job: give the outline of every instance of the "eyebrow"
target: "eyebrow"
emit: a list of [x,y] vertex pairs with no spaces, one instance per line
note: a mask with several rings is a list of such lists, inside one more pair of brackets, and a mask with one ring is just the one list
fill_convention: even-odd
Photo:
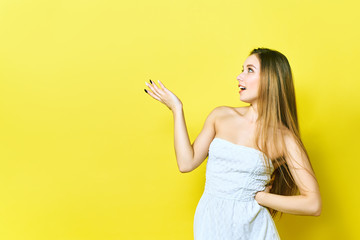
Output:
[[[247,67],[251,66],[255,68],[256,70],[256,67],[254,65],[250,64],[248,64]],[[243,68],[245,67],[243,66],[242,66]]]

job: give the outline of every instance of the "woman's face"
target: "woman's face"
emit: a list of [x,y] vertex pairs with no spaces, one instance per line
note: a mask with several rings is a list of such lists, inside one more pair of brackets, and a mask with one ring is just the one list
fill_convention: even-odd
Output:
[[[260,63],[256,55],[254,54],[248,57],[245,61],[243,67],[242,73],[237,76],[237,79],[239,83],[240,95],[240,100],[244,102],[250,103],[254,103],[256,100],[258,96],[258,91],[260,80]],[[243,90],[242,87],[246,87]]]

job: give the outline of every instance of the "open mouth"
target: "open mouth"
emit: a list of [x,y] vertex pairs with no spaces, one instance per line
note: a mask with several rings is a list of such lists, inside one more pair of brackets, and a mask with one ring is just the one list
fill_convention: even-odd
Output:
[[238,87],[239,85],[240,90],[246,90],[246,87],[243,86],[239,84]]

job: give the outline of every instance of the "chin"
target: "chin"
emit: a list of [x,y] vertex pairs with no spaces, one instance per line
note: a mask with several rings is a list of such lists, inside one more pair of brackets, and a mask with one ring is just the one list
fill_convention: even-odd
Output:
[[243,102],[247,103],[251,103],[251,101],[250,100],[246,98],[241,98],[240,96],[240,100]]
[[254,102],[254,99],[251,99],[243,97],[240,96],[240,100],[243,102],[251,104]]

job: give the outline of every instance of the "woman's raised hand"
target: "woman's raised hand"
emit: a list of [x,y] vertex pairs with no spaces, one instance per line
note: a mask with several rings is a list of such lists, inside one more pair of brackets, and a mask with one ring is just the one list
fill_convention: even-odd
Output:
[[160,87],[157,86],[154,82],[150,80],[151,84],[150,84],[146,82],[144,83],[149,87],[151,91],[144,89],[146,93],[147,93],[152,97],[157,100],[166,105],[169,109],[173,111],[177,109],[181,109],[182,107],[182,103],[178,97],[173,93],[169,90],[158,80]]

